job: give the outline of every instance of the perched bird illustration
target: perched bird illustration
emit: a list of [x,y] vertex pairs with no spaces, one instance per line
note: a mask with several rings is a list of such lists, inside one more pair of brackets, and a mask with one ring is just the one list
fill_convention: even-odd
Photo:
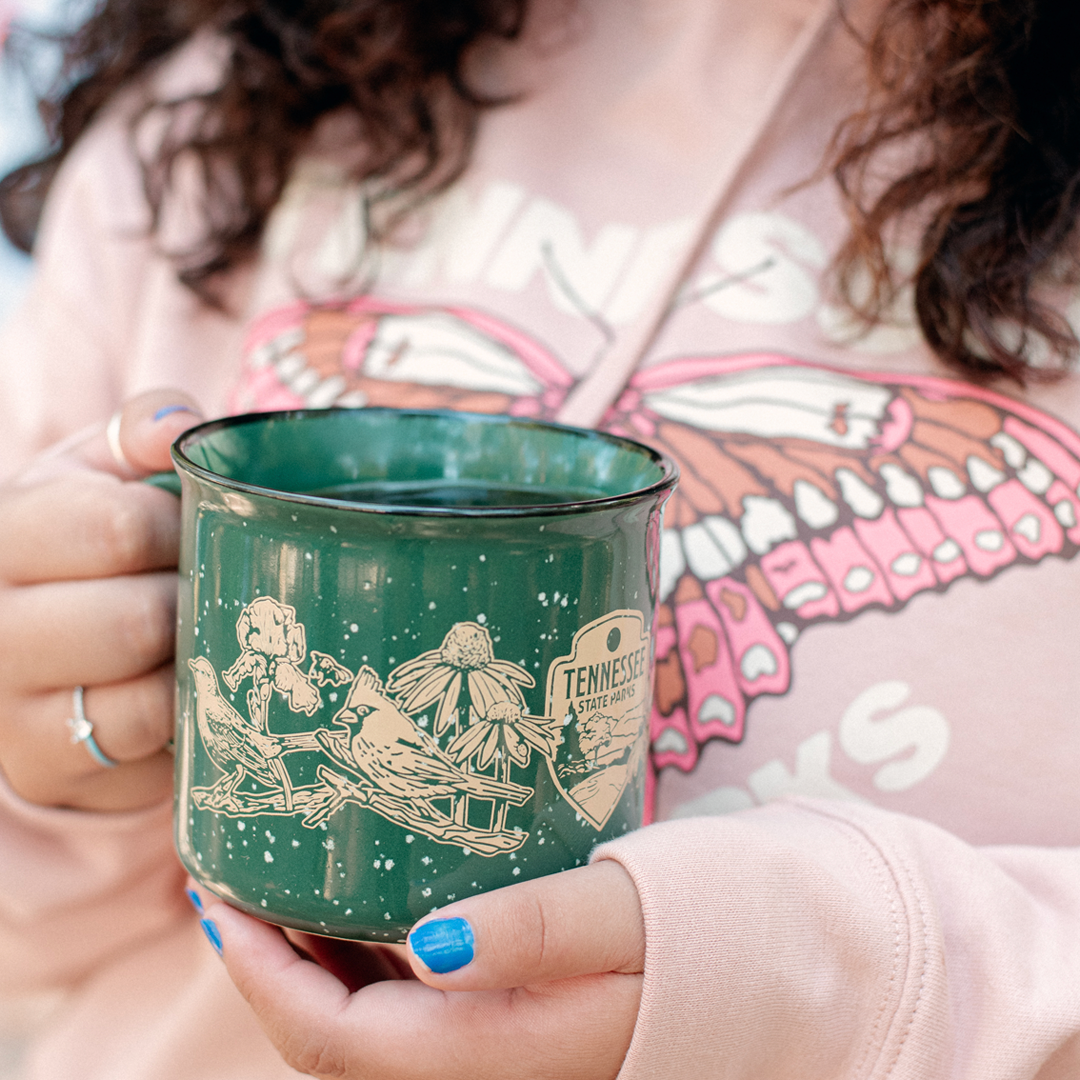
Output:
[[211,759],[227,775],[219,784],[218,799],[228,799],[247,774],[252,776],[268,786],[283,789],[286,812],[293,809],[292,786],[281,758],[284,752],[294,750],[319,749],[311,733],[282,736],[266,735],[244,718],[221,694],[215,671],[207,658],[201,657],[187,661],[194,675],[196,694],[196,722],[204,745]]
[[463,771],[404,713],[386,696],[380,679],[372,668],[362,667],[351,687],[346,703],[333,720],[346,731],[317,730],[313,734],[327,754],[386,794],[408,800],[454,798],[467,795],[520,805],[533,795],[530,788]]

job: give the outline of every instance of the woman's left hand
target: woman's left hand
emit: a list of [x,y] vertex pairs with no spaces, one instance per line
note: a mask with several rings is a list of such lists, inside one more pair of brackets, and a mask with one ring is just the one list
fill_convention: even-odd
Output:
[[366,946],[306,940],[301,947],[319,963],[300,955],[280,930],[236,911],[203,892],[209,937],[217,933],[228,972],[286,1062],[299,1071],[316,1076],[360,1080],[504,1080],[532,1078],[610,1080],[619,1072],[633,1033],[640,1001],[644,958],[644,930],[638,892],[626,871],[617,862],[602,862],[458,901],[425,918],[410,934],[407,958],[417,979],[394,980],[393,962],[382,961],[387,978],[371,981],[373,955]]

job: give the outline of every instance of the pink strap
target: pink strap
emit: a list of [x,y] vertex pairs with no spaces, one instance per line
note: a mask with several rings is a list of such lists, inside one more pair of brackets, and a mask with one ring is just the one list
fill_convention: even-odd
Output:
[[595,426],[619,396],[628,380],[655,339],[668,316],[680,290],[699,261],[719,224],[736,183],[815,45],[837,15],[838,5],[832,0],[817,0],[817,5],[784,58],[762,99],[758,114],[732,152],[729,144],[714,188],[698,227],[694,232],[684,254],[644,315],[614,345],[568,395],[556,417],[559,422],[585,427]]

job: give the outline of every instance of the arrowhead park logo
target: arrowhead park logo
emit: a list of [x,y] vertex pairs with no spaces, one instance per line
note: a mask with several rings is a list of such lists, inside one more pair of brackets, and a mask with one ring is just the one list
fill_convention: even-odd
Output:
[[574,636],[570,654],[555,661],[548,669],[546,715],[562,722],[563,737],[555,755],[549,759],[550,774],[566,800],[598,831],[607,823],[629,784],[644,770],[648,739],[648,717],[651,700],[651,640],[641,612],[623,609],[604,616],[580,629]]

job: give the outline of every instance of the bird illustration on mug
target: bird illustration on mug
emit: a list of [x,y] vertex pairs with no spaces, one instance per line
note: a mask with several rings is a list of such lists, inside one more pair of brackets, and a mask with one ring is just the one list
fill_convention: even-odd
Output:
[[204,656],[187,661],[194,677],[196,692],[196,723],[203,743],[210,758],[225,774],[210,790],[199,793],[206,808],[245,810],[237,797],[237,788],[248,775],[267,786],[281,789],[286,813],[293,810],[292,784],[281,757],[288,751],[317,749],[317,745],[311,732],[280,736],[262,732],[250,721],[245,719],[222,695],[214,668]]
[[[244,696],[250,716],[246,718],[223,695],[214,666],[205,656],[187,661],[194,680],[196,728],[210,761],[224,774],[210,786],[191,789],[196,807],[231,817],[298,814],[304,827],[315,828],[350,803],[436,840],[490,855],[519,848],[529,834],[506,826],[507,808],[525,805],[536,789],[513,781],[506,762],[491,773],[439,746],[438,740],[423,729],[428,721],[417,713],[416,690],[406,678],[395,694],[393,678],[431,660],[427,654],[398,666],[387,685],[371,666],[362,666],[356,675],[325,653],[307,652],[305,631],[292,607],[263,595],[242,611],[236,629],[242,653],[222,677],[235,697],[248,679],[252,687]],[[505,700],[520,714],[520,686],[534,682],[522,668],[494,659],[487,631],[472,623],[455,625],[446,636],[450,644],[480,636],[483,655],[468,670],[478,681],[469,699],[484,701],[493,717]],[[271,730],[269,707],[275,696],[292,712],[310,714],[323,706],[320,690],[347,686],[346,700],[327,725],[306,732],[278,733]],[[457,716],[455,687],[443,687],[437,701],[421,700],[418,705]],[[318,755],[319,760],[296,772],[309,782],[296,783],[286,767],[285,756],[301,752]],[[531,740],[549,757],[559,739],[553,735]],[[471,708],[467,711],[475,726],[482,724]],[[532,717],[527,721],[535,726],[547,719]]]

